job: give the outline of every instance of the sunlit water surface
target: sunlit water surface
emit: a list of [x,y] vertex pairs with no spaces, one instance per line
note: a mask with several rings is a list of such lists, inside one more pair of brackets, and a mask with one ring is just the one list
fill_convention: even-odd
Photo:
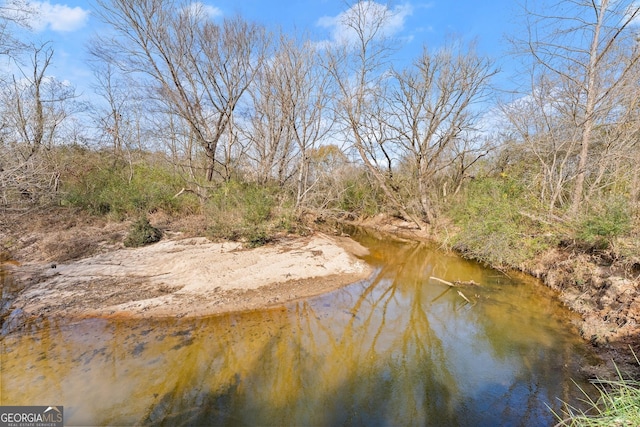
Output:
[[[556,422],[550,408],[560,411],[562,400],[575,403],[581,395],[573,381],[584,382],[578,368],[592,359],[571,323],[572,317],[545,287],[524,277],[514,278],[420,244],[382,241],[362,233],[355,237],[372,251],[365,259],[376,268],[369,279],[320,297],[262,311],[197,319],[143,320],[113,320],[95,319],[72,322],[52,319],[37,321],[18,331],[3,334],[1,345],[0,405],[64,405],[65,425],[292,425],[304,425],[547,426]],[[473,280],[481,286],[453,288],[429,278],[433,276],[450,281]]]

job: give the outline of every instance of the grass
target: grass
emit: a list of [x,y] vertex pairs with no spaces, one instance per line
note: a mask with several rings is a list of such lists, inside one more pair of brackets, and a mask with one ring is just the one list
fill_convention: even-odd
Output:
[[[556,426],[586,427],[625,426],[635,427],[640,426],[640,381],[625,379],[618,369],[618,379],[609,381],[605,380],[597,380],[593,382],[599,393],[598,400],[593,400],[582,388],[581,390],[585,397],[584,402],[588,405],[588,410],[580,410],[565,403],[564,414],[560,415],[554,412],[559,421]],[[635,360],[639,363],[637,355]]]

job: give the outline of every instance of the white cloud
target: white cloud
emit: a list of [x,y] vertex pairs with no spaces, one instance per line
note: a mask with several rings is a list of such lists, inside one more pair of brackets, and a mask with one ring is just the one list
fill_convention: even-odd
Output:
[[223,15],[222,10],[216,7],[210,5],[206,5],[201,2],[193,2],[188,7],[188,11],[192,14],[196,16],[205,16],[210,19],[214,19],[219,17]]
[[360,1],[355,4],[349,9],[333,17],[326,16],[319,19],[317,25],[329,29],[331,34],[332,43],[347,44],[353,42],[359,38],[353,26],[349,23],[358,23],[358,27],[367,32],[366,36],[385,37],[396,35],[403,30],[406,18],[413,13],[413,8],[410,4],[399,5],[390,10],[386,5],[372,1]]
[[30,18],[29,23],[32,29],[37,32],[43,31],[47,29],[57,32],[71,32],[80,29],[85,26],[88,21],[90,12],[78,6],[72,7],[60,4],[52,4],[48,1],[34,1],[29,3],[29,7],[35,12]]

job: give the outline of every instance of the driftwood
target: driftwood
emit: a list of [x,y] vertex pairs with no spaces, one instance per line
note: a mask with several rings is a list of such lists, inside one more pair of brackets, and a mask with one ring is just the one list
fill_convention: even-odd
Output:
[[[451,288],[455,288],[461,286],[478,286],[480,285],[472,280],[468,281],[459,281],[451,282],[432,276],[428,279],[447,285]],[[475,302],[472,302],[467,296],[462,293],[462,291],[458,290],[457,293],[460,297],[464,299],[468,304],[475,305]],[[445,292],[436,298],[437,299],[448,291]]]
[[435,277],[431,276],[429,279],[429,280],[433,280],[443,284],[447,285],[451,287],[455,287],[456,286],[452,283],[442,279]]
[[468,281],[462,281],[458,280],[453,282],[451,282],[432,276],[428,279],[433,280],[451,287],[468,286],[479,286],[479,284],[472,280]]
[[461,291],[457,291],[458,295],[462,297],[467,303],[474,305]]
[[479,284],[472,280],[468,281],[458,281],[460,280],[452,282],[457,286],[479,286]]

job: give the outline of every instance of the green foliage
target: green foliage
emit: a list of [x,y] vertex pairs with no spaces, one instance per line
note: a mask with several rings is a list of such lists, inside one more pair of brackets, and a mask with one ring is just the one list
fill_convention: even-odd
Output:
[[263,246],[267,244],[273,240],[273,238],[264,228],[260,227],[249,231],[246,236],[247,242],[247,247],[253,248]]
[[342,211],[363,215],[372,216],[380,212],[380,208],[381,204],[380,195],[376,188],[372,186],[364,173],[360,175],[348,178],[342,183],[343,189],[340,193],[336,207]]
[[615,239],[629,233],[632,228],[632,211],[627,200],[622,197],[613,197],[599,200],[599,203],[589,209],[586,214],[581,217],[576,226],[576,234],[577,238],[598,249],[605,249],[611,246]]
[[222,184],[212,192],[205,209],[210,225],[208,231],[211,237],[237,241],[245,241],[249,247],[261,246],[271,241],[276,233],[284,231],[289,232],[294,228],[293,211],[286,199],[286,195],[277,187],[260,186],[256,184],[237,181],[233,180]]
[[172,197],[182,188],[182,182],[179,176],[166,166],[153,164],[145,161],[132,165],[116,162],[110,165],[101,164],[98,159],[87,156],[86,162],[78,167],[79,171],[65,179],[63,186],[63,195],[62,204],[79,207],[92,213],[101,215],[110,214],[117,218],[160,210],[170,213],[193,212],[198,209],[198,202],[193,195],[185,194],[178,198]]
[[266,222],[271,218],[275,203],[274,189],[266,187],[260,187],[256,185],[244,185],[244,191],[238,193],[241,197],[239,200],[242,206],[243,218],[244,223],[249,226]]
[[451,214],[460,231],[454,239],[454,247],[483,262],[498,266],[517,266],[527,259],[549,246],[549,239],[544,237],[539,223],[522,214],[523,210],[535,210],[527,200],[524,187],[517,181],[505,177],[477,179],[471,183],[456,205],[451,208]]
[[290,234],[306,235],[309,230],[305,228],[299,218],[295,213],[295,211],[292,205],[287,204],[281,211],[277,219],[276,228]]
[[124,242],[125,247],[138,247],[157,242],[162,238],[162,232],[158,229],[152,226],[147,217],[142,217],[132,224],[128,235]]

